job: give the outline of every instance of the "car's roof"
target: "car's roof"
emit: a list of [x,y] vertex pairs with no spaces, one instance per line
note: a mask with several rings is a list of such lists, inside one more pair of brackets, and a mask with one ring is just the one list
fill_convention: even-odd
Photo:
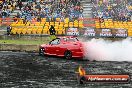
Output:
[[[66,42],[68,41],[72,42],[71,41],[75,42],[75,41],[79,41],[76,36],[62,36],[58,37],[55,39],[59,39]],[[76,40],[74,40],[74,39],[75,39]]]
[[60,36],[56,38],[61,38],[59,39],[64,38],[76,38],[76,36]]

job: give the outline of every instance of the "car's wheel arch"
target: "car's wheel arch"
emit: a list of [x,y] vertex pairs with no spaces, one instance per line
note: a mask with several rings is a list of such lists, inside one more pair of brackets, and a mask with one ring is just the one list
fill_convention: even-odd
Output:
[[66,59],[66,52],[70,52],[71,53],[71,57],[70,60],[72,57],[72,51],[70,49],[66,49],[64,52],[64,56]]
[[68,51],[72,52],[72,50],[67,48],[64,50],[64,54],[67,50]]

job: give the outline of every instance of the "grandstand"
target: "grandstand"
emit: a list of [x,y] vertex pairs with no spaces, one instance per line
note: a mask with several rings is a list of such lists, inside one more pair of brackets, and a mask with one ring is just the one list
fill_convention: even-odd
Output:
[[129,36],[132,36],[132,24],[131,20],[132,16],[132,11],[131,0],[39,0],[41,1],[33,0],[15,0],[9,1],[11,0],[8,0],[1,2],[0,7],[1,8],[0,15],[0,25],[4,25],[6,24],[11,26],[12,28],[12,34],[39,34],[45,34],[43,35],[49,34],[49,29],[51,25],[53,25],[57,31],[57,35],[65,35],[68,28],[72,28],[72,27],[80,29],[80,30],[86,27],[93,27],[98,30],[105,28],[116,29],[127,29],[128,31]]
[[97,21],[95,21],[95,27],[101,29],[99,28],[104,28],[119,29],[127,29],[128,31],[129,36],[132,36],[132,21],[131,23],[132,17],[132,8],[131,10],[132,1],[130,0],[99,0],[97,1],[93,0],[93,14],[94,18],[99,18],[99,20]]

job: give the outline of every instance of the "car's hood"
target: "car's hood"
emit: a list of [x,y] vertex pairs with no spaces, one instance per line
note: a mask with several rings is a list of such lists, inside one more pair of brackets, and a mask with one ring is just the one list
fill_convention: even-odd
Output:
[[40,45],[40,47],[44,47],[48,45],[47,44],[44,44]]

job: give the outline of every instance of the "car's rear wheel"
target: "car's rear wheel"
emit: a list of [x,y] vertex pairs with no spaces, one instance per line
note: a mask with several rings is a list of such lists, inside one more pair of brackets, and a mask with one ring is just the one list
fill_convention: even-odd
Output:
[[66,59],[72,59],[72,52],[68,50],[64,52],[66,53],[64,55]]
[[45,50],[44,48],[40,48],[39,50],[39,54],[40,56],[44,56]]

